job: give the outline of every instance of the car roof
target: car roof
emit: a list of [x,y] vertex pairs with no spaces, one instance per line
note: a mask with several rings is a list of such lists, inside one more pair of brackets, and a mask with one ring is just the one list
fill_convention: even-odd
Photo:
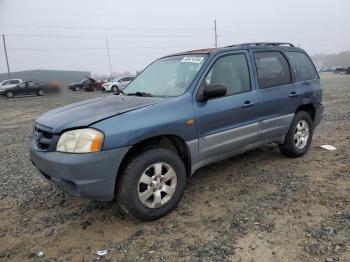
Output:
[[12,78],[10,79],[6,79],[0,82],[2,82],[14,80],[21,80],[23,79],[18,79]]
[[284,42],[251,42],[253,43],[249,43],[237,44],[223,47],[215,48],[210,48],[191,50],[177,53],[165,56],[166,57],[180,55],[201,54],[211,54],[234,50],[246,50],[250,49],[257,50],[271,50],[292,51],[303,51],[303,50],[299,48],[294,46],[293,44]]

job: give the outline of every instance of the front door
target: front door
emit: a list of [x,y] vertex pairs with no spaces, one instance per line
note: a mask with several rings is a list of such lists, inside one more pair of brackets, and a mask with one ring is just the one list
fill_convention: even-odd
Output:
[[207,71],[203,80],[201,87],[210,84],[224,84],[227,88],[227,92],[226,96],[213,99],[203,102],[196,101],[194,104],[196,119],[196,128],[199,146],[199,165],[222,159],[228,156],[245,150],[250,145],[256,142],[259,124],[256,119],[256,110],[257,98],[256,93],[252,87],[253,78],[250,74],[251,70],[250,60],[247,59],[249,54],[243,51],[221,55],[211,65]]
[[25,95],[27,92],[27,87],[25,82],[23,82],[21,83],[14,88],[15,93],[14,91],[14,93],[17,95]]

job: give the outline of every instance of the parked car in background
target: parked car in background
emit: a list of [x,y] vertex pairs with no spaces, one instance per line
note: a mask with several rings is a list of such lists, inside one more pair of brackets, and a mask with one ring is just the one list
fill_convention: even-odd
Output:
[[337,67],[334,72],[338,74],[341,73],[346,74],[350,74],[350,67]]
[[118,91],[121,91],[136,77],[132,76],[123,76],[109,82],[102,84],[102,90],[107,92],[111,91],[115,93]]
[[74,91],[79,91],[84,89],[84,87],[89,80],[87,79],[88,78],[84,79],[80,81],[75,83],[71,83],[68,88],[69,90]]
[[16,85],[12,87],[7,88],[3,90],[0,90],[0,95],[2,96],[6,96],[7,98],[11,98],[18,95],[31,95],[35,94],[39,96],[43,96],[45,93],[49,91],[47,85],[41,82],[33,81],[27,81]]
[[21,79],[9,79],[2,81],[0,84],[0,90],[2,90],[6,89],[10,87],[13,87],[23,82],[23,80]]
[[96,80],[96,79],[89,77],[87,77],[88,81],[86,82],[84,87],[84,91],[98,91],[102,90],[102,84],[101,82]]
[[133,217],[142,220],[153,220],[164,216],[177,206],[185,190],[187,177],[203,166],[222,160],[269,143],[276,143],[283,155],[294,158],[303,156],[310,148],[314,130],[323,117],[322,92],[319,76],[310,58],[305,51],[287,43],[249,43],[219,48],[196,50],[171,55],[158,59],[148,67],[118,95],[100,97],[52,110],[38,117],[34,124],[30,153],[31,160],[47,181],[76,196],[84,196],[103,201],[112,200],[115,196],[122,210]]
[[102,89],[102,85],[101,82],[98,81],[93,78],[89,77],[86,77],[86,78],[76,83],[73,83],[69,85],[69,90],[74,91],[78,91],[82,90],[87,91],[95,91],[100,90]]

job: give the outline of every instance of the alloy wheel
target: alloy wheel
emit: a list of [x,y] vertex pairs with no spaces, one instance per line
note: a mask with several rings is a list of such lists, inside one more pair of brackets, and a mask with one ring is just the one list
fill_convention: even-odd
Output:
[[296,126],[294,136],[294,141],[295,145],[298,149],[302,149],[306,146],[310,135],[309,126],[308,122],[304,120],[300,120]]
[[139,180],[138,185],[138,195],[140,200],[143,205],[149,208],[158,208],[164,205],[169,202],[172,198],[175,192],[177,184],[177,176],[175,171],[173,167],[166,163],[162,162],[158,162],[148,167],[142,174]]

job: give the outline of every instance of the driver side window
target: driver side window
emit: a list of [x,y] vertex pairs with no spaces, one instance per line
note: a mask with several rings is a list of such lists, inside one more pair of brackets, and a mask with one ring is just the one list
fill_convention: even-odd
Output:
[[250,76],[247,62],[246,58],[244,54],[234,54],[232,55],[228,55],[220,58],[216,61],[207,75],[205,79],[207,85],[219,84],[223,84],[227,87],[227,91],[226,96],[248,92],[251,90],[250,80]]

